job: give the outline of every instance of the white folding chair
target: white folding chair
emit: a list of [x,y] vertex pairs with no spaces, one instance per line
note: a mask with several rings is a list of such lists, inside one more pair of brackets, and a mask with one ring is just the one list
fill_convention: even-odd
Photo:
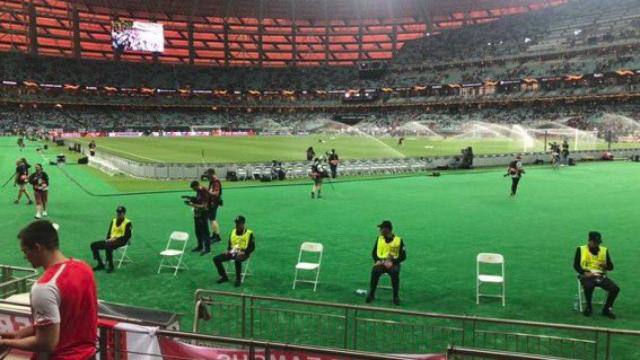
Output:
[[[175,231],[171,233],[165,249],[160,252],[161,260],[157,273],[159,274],[162,268],[169,268],[174,269],[174,276],[176,276],[179,270],[183,269],[188,270],[188,267],[182,262],[189,237],[189,234],[185,232]],[[173,244],[177,242],[177,246]]]
[[[248,259],[243,262],[242,263],[241,279],[241,283],[244,283],[245,277],[253,275],[253,274],[249,267],[250,267],[250,262],[251,258],[249,257]],[[231,260],[224,263],[225,265],[225,270],[229,276],[229,274],[234,274],[235,276],[235,260]]]
[[[295,267],[295,272],[293,286],[292,288],[295,289],[297,282],[303,282],[310,283],[314,284],[314,293],[317,287],[319,277],[322,258],[323,252],[323,245],[319,243],[307,242],[301,243],[299,254],[298,261]],[[303,271],[315,271],[315,280],[302,280],[298,279],[298,272],[302,270]],[[302,262],[303,253],[313,253],[318,254],[317,262]]]
[[119,269],[123,265],[121,264],[133,263],[133,262],[127,254],[127,251],[129,246],[128,244],[123,246],[122,246],[114,250],[114,255],[118,264],[116,268]]
[[[582,312],[586,303],[586,297],[584,294],[584,290],[581,283],[579,276],[577,279],[578,293],[578,308],[580,312]],[[603,293],[603,297],[602,300],[598,301],[593,301],[593,298],[592,301],[592,305],[604,305],[607,295],[606,291],[600,288],[600,289]],[[594,290],[594,297],[596,296],[595,292],[598,288],[597,286]]]
[[[480,304],[480,297],[496,297],[502,299],[502,306],[505,306],[506,301],[505,290],[506,286],[505,281],[505,273],[504,258],[501,254],[483,253],[477,254],[476,299],[476,303]],[[501,294],[482,294],[480,291],[480,287],[482,283],[501,284]],[[481,274],[481,264],[487,264],[500,265],[500,275]]]

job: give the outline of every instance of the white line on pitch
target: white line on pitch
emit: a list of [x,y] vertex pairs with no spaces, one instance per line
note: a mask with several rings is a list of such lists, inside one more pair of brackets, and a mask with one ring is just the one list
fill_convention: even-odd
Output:
[[139,155],[129,152],[112,148],[104,145],[100,143],[99,147],[105,148],[112,151],[113,152],[123,154],[127,154],[133,156],[137,158],[149,160],[159,163],[163,163],[165,161],[162,161],[155,159]]

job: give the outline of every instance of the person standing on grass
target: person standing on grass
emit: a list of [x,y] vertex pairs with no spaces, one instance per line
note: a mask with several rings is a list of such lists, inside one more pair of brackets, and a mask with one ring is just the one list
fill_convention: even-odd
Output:
[[375,294],[378,284],[379,278],[386,273],[391,277],[393,296],[393,304],[400,305],[399,291],[400,279],[400,264],[406,260],[406,253],[403,239],[393,233],[393,227],[391,221],[385,220],[378,226],[380,233],[373,247],[372,256],[374,264],[371,271],[370,286],[369,292],[365,303],[371,303],[375,298]]
[[592,297],[596,286],[604,289],[607,293],[606,301],[602,310],[602,314],[611,319],[615,319],[616,317],[612,310],[615,301],[621,289],[607,276],[607,272],[613,271],[614,267],[607,248],[599,245],[603,242],[600,232],[593,231],[589,232],[587,245],[580,246],[576,249],[573,266],[583,287],[587,305],[583,312],[584,316],[590,316],[592,312]]
[[315,158],[311,168],[310,176],[314,182],[314,184],[312,188],[311,197],[313,199],[317,197],[319,200],[321,197],[321,191],[323,176],[323,167],[319,158]]
[[34,268],[44,268],[44,273],[32,287],[30,297],[31,301],[32,325],[25,327],[14,333],[2,333],[0,340],[0,346],[34,353],[32,359],[92,359],[96,353],[97,329],[97,312],[98,306],[95,279],[90,267],[83,262],[67,257],[60,251],[58,234],[51,222],[44,220],[37,220],[23,228],[18,235],[22,252]]
[[220,180],[215,174],[215,169],[209,169],[205,172],[205,176],[209,179],[209,184],[208,189],[210,202],[208,212],[208,218],[210,222],[211,232],[211,239],[212,243],[216,243],[222,241],[219,233],[219,226],[217,220],[217,214],[218,208],[223,206],[222,193],[222,185]]
[[246,227],[246,220],[244,216],[240,215],[235,218],[235,227],[230,234],[227,250],[223,253],[214,257],[213,261],[220,277],[217,282],[219,284],[226,282],[229,280],[222,263],[228,261],[234,261],[235,271],[235,287],[240,287],[242,278],[242,262],[247,260],[255,249],[255,239],[253,231]]
[[39,163],[35,165],[35,172],[29,176],[28,182],[32,185],[35,199],[36,203],[36,213],[35,218],[39,219],[47,216],[48,192],[49,181],[49,177],[47,173],[43,171],[43,166]]
[[511,177],[512,182],[511,189],[511,195],[512,197],[516,195],[519,183],[522,176],[525,172],[522,165],[521,157],[519,154],[514,161],[510,162],[507,171],[507,175]]
[[95,156],[96,152],[96,148],[97,148],[96,144],[94,140],[91,140],[91,141],[88,146],[89,148],[89,152],[91,157]]
[[16,167],[14,179],[14,186],[17,186],[19,189],[18,196],[14,203],[18,205],[23,194],[27,199],[27,205],[31,205],[33,203],[31,198],[29,194],[26,189],[26,186],[28,182],[29,174],[28,175],[30,166],[24,157],[16,162]]
[[90,245],[94,259],[98,262],[97,266],[93,268],[94,271],[103,270],[105,267],[100,256],[99,250],[105,250],[107,265],[106,273],[110,273],[114,271],[113,258],[113,251],[116,249],[129,244],[130,239],[132,235],[132,223],[126,216],[126,208],[123,206],[119,206],[116,210],[116,217],[112,219],[106,236],[106,240],[102,240],[94,242]]
[[552,167],[555,171],[556,170],[559,168],[560,164],[560,151],[556,145],[552,145]]
[[568,165],[570,151],[569,153],[569,145],[566,139],[564,139],[562,145],[562,161],[564,166]]
[[310,146],[306,151],[306,155],[307,161],[311,161],[313,160],[315,156],[315,152],[312,146]]
[[336,149],[332,149],[331,152],[328,157],[331,173],[331,178],[334,179],[337,177],[337,169],[339,161],[339,159],[338,155],[335,150]]
[[199,252],[203,255],[210,253],[211,239],[209,232],[209,222],[208,224],[209,215],[210,197],[208,189],[203,186],[202,187],[198,181],[192,181],[190,185],[191,189],[196,192],[196,196],[190,199],[187,204],[193,208],[194,224],[197,241],[197,246],[191,252]]

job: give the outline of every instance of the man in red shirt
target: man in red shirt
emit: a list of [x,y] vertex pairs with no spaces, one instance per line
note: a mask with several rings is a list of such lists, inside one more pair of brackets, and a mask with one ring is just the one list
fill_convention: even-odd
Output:
[[34,268],[43,267],[44,273],[33,286],[31,292],[32,325],[21,329],[15,333],[3,334],[0,340],[0,347],[6,347],[35,353],[33,359],[69,360],[81,360],[93,358],[96,352],[97,330],[97,298],[95,281],[91,268],[83,262],[65,256],[59,249],[58,235],[51,222],[44,220],[37,220],[21,230],[18,236],[24,256]]

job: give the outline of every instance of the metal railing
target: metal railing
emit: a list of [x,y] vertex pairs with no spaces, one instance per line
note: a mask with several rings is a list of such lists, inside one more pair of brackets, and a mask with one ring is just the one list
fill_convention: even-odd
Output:
[[[154,334],[159,337],[167,337],[177,341],[188,342],[200,346],[219,348],[222,347],[226,350],[242,350],[246,352],[248,359],[273,359],[272,353],[275,351],[298,352],[302,352],[312,355],[322,355],[334,357],[338,359],[371,360],[404,360],[411,359],[411,357],[399,355],[389,355],[370,352],[323,348],[319,347],[305,346],[276,342],[272,342],[197,334],[164,330],[158,330]],[[112,360],[126,359],[125,355],[145,355],[151,358],[155,356],[165,360],[178,359],[182,360],[183,358],[165,354],[137,353],[130,351],[118,349],[118,346],[101,345],[99,349],[101,355],[100,360],[114,359]],[[114,331],[101,328],[101,339],[107,339],[106,331]],[[123,332],[119,332],[119,336],[122,336]],[[114,341],[115,345],[120,341]]]
[[[154,327],[137,331],[130,327],[125,330],[106,326],[99,326],[98,330],[99,336],[97,347],[98,359],[103,360],[118,360],[131,358],[142,359],[186,360],[190,359],[160,352],[159,348],[155,353],[151,346],[145,353],[130,349],[125,346],[127,333],[137,333],[149,335],[151,330],[157,338],[169,338],[170,340],[205,347],[212,347],[224,351],[243,351],[246,355],[246,359],[251,360],[258,359],[262,360],[274,358],[270,355],[275,351],[288,352],[302,352],[312,355],[324,355],[337,359],[380,360],[406,360],[412,358],[400,355],[389,355],[370,352],[336,349],[288,344],[280,342],[273,342],[199,334],[159,329]],[[31,312],[30,305],[0,300],[0,304],[6,306],[0,314],[11,316],[28,318]],[[106,315],[101,315],[100,319],[133,324],[144,325],[141,321],[133,318]]]
[[607,360],[617,358],[629,358],[623,354],[637,354],[640,341],[640,331],[491,318],[452,315],[292,299],[242,294],[201,289],[195,292],[196,307],[193,332],[198,333],[318,346],[385,353],[444,353],[450,345],[576,359]]
[[447,360],[480,360],[484,359],[501,360],[574,360],[572,359],[528,354],[499,351],[484,350],[461,347],[450,346],[447,352]]
[[37,270],[28,268],[4,265],[0,265],[0,299],[4,299],[16,294],[24,293],[28,291],[31,284],[35,281],[38,274]]

